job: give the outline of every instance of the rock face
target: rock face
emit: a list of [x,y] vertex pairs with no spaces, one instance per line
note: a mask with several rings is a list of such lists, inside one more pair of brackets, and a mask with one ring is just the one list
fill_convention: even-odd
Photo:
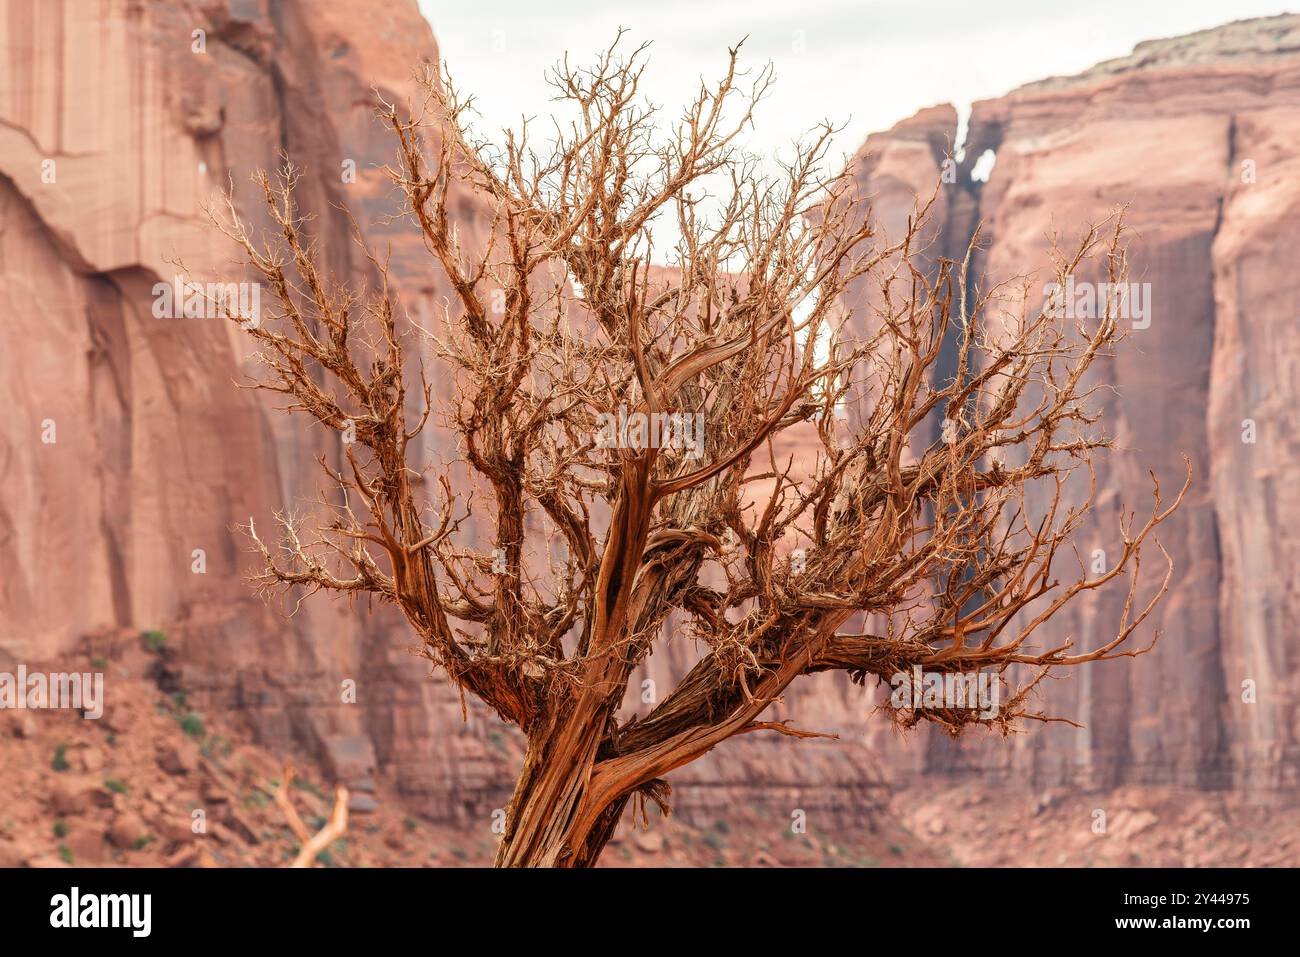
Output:
[[[474,707],[463,723],[459,697],[407,652],[412,640],[404,622],[325,601],[306,602],[292,619],[254,597],[243,577],[253,567],[239,522],[269,527],[273,512],[315,498],[320,454],[336,461],[338,441],[289,419],[234,382],[254,372],[245,336],[223,319],[155,319],[153,286],[182,272],[199,281],[230,277],[234,253],[208,225],[202,207],[229,183],[243,217],[265,226],[248,178],[255,168],[275,168],[281,150],[303,170],[298,193],[330,269],[342,279],[366,280],[368,267],[335,203],[351,207],[371,250],[390,251],[404,306],[420,316],[445,294],[413,229],[382,221],[394,206],[392,189],[379,168],[393,157],[390,139],[375,119],[372,89],[399,103],[413,93],[412,74],[438,51],[415,2],[266,2],[166,3],[3,0],[0,74],[0,316],[6,335],[0,358],[0,393],[9,412],[0,425],[0,468],[8,493],[0,507],[0,658],[21,661],[70,653],[79,636],[103,629],[160,629],[176,655],[180,684],[200,710],[242,713],[268,748],[331,757],[340,741],[373,743],[374,759],[432,816],[489,815],[509,779],[509,761]],[[484,210],[468,195],[455,202],[461,235],[474,242]],[[355,705],[341,700],[348,679],[356,683]],[[429,433],[431,456],[442,439]]]
[[[351,207],[370,250],[388,252],[403,305],[422,317],[448,292],[409,225],[384,219],[396,201],[379,168],[393,157],[390,140],[374,119],[372,86],[398,102],[412,93],[411,71],[438,53],[414,0],[213,0],[206,2],[0,0],[0,319],[6,332],[0,358],[0,477],[0,662],[56,659],[89,632],[160,629],[193,707],[246,721],[267,751],[311,753],[340,776],[366,779],[373,768],[426,815],[446,821],[484,821],[505,802],[518,753],[494,717],[458,696],[408,652],[411,633],[397,617],[315,599],[290,618],[253,595],[243,578],[252,565],[236,526],[315,497],[318,455],[336,461],[337,443],[231,383],[254,371],[245,339],[220,319],[155,319],[153,287],[183,271],[194,278],[229,276],[232,252],[206,224],[202,205],[229,182],[243,216],[264,226],[247,176],[286,153],[303,171],[299,195],[333,273],[358,282],[371,275],[335,203]],[[987,225],[977,268],[995,279],[1039,269],[1050,216],[1065,230],[1127,201],[1139,238],[1130,257],[1153,292],[1153,313],[1103,371],[1118,387],[1106,413],[1121,447],[1105,467],[1096,547],[1113,548],[1119,505],[1143,505],[1148,467],[1175,485],[1185,451],[1197,470],[1193,496],[1162,539],[1178,563],[1175,582],[1158,618],[1166,636],[1151,655],[1078,674],[1051,685],[1045,710],[1087,723],[1087,731],[1051,725],[1011,742],[900,737],[870,713],[872,695],[833,675],[803,681],[776,715],[841,735],[841,742],[735,741],[675,776],[677,808],[704,819],[738,803],[765,804],[778,831],[801,809],[813,823],[857,823],[876,798],[877,759],[899,777],[974,769],[1054,782],[1291,786],[1297,781],[1296,566],[1297,497],[1284,480],[1300,456],[1295,398],[1300,386],[1294,325],[1300,282],[1289,267],[1300,166],[1288,147],[1300,131],[1300,20],[1277,18],[1140,47],[1132,57],[975,106],[962,165],[936,201],[933,255],[958,256],[978,219]],[[929,194],[958,131],[956,112],[940,106],[867,140],[856,174],[887,232],[898,233],[918,191]],[[1118,618],[1114,594],[1060,622],[1086,648]],[[694,652],[678,643],[655,655],[645,672],[663,691],[688,667]],[[454,203],[462,238],[483,241],[486,209],[469,194]],[[969,180],[973,160],[989,148],[998,159],[987,185]],[[439,455],[447,438],[431,428],[425,453]],[[1246,418],[1257,440],[1241,441]]]
[[[1096,377],[1116,387],[1100,404],[1117,448],[1101,462],[1096,520],[1079,537],[1084,556],[1117,549],[1120,508],[1147,509],[1152,469],[1167,490],[1181,483],[1184,453],[1196,473],[1189,500],[1159,536],[1176,563],[1169,595],[1150,622],[1164,636],[1149,655],[1090,668],[1054,681],[1040,697],[1044,710],[1088,726],[1047,725],[1011,742],[925,738],[884,763],[916,773],[1001,773],[1046,784],[1294,787],[1300,777],[1297,746],[1297,644],[1286,624],[1297,612],[1294,527],[1300,499],[1284,479],[1296,466],[1297,316],[1300,282],[1291,266],[1300,189],[1293,150],[1300,99],[1300,17],[1283,16],[1140,45],[1132,55],[1073,77],[1047,80],[973,107],[963,160],[938,207],[943,255],[959,256],[977,219],[985,223],[975,269],[992,283],[1030,274],[1030,308],[1041,306],[1047,232],[1055,226],[1065,245],[1084,226],[1128,203],[1132,281],[1150,284],[1149,326],[1141,317]],[[956,135],[954,122],[932,109],[867,143],[860,190],[877,198],[877,215],[896,221],[914,204],[910,192],[919,180],[926,195],[942,174],[943,141]],[[1114,634],[1125,600],[1120,587],[1058,618],[1052,635],[1091,649]],[[986,184],[970,180],[975,161],[990,149],[996,160]],[[1149,561],[1144,570],[1153,581],[1163,572]]]

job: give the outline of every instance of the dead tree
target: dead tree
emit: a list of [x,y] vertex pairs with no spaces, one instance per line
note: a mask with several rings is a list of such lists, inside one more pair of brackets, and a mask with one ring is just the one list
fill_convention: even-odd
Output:
[[[1088,372],[1120,337],[1112,302],[1095,321],[1068,323],[1040,309],[1005,310],[1004,288],[979,289],[967,259],[920,267],[926,203],[895,242],[883,242],[847,176],[822,173],[834,129],[820,126],[775,177],[737,146],[772,72],[740,73],[734,49],[722,80],[704,86],[675,122],[664,122],[638,95],[646,49],[620,56],[618,40],[587,70],[560,64],[551,80],[575,117],[540,151],[523,135],[494,148],[473,138],[467,105],[440,74],[424,76],[424,103],[381,106],[400,158],[389,172],[453,294],[430,330],[404,320],[383,261],[371,255],[378,283],[353,289],[324,274],[294,200],[295,170],[257,178],[278,233],[254,237],[231,202],[218,218],[273,294],[273,313],[249,329],[269,373],[259,384],[329,429],[356,433],[332,466],[324,520],[282,519],[283,543],[269,546],[250,528],[265,564],[261,585],[302,595],[324,590],[399,605],[432,663],[524,734],[528,745],[497,856],[499,866],[592,866],[633,797],[667,806],[666,775],[733,736],[756,731],[809,735],[763,714],[798,676],[833,670],[886,681],[898,672],[991,673],[1004,680],[1022,664],[1031,672],[993,723],[1002,730],[1026,712],[1025,692],[1047,670],[1142,653],[1128,642],[1169,586],[1172,562],[1157,586],[1138,589],[1141,546],[1180,501],[1156,504],[1143,523],[1124,513],[1122,554],[1103,575],[1055,573],[1091,503],[1066,496],[1066,478],[1091,474],[1091,455],[1109,444],[1089,403],[1097,386]],[[620,718],[627,683],[665,633],[698,643],[699,661],[647,715]],[[1068,602],[1118,580],[1129,596],[1111,639],[1081,652],[1043,627]],[[1070,253],[1055,252],[1058,280],[1096,263],[1114,284],[1127,273],[1119,221],[1088,229]],[[494,211],[490,239],[480,250],[462,243],[448,207],[453,188],[476,191]],[[412,457],[414,439],[435,415],[444,415],[469,481]],[[779,451],[790,429],[815,432],[820,450],[800,478]],[[415,343],[454,377],[453,398],[437,410],[423,360],[407,362]],[[844,292],[869,281],[875,290],[870,314],[853,327]],[[933,716],[952,731],[987,718],[947,710]],[[470,512],[490,525],[489,541],[473,541],[465,531]],[[955,349],[956,374],[936,382],[942,349]],[[855,396],[865,411],[849,426],[838,412]],[[675,236],[654,267],[653,234]],[[938,417],[949,423],[941,440],[923,441]],[[851,624],[881,621],[877,634]]]
[[292,802],[290,789],[293,784],[296,774],[292,766],[286,762],[281,780],[273,792],[272,796],[299,842],[300,850],[289,867],[294,868],[306,868],[314,866],[318,856],[347,833],[349,791],[342,785],[336,785],[335,800],[331,816],[315,834],[308,829]]

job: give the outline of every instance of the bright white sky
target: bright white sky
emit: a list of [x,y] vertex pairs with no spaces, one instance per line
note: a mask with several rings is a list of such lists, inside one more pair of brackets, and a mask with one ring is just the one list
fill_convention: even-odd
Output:
[[567,49],[573,62],[586,63],[610,42],[619,26],[631,28],[630,41],[654,41],[643,88],[674,118],[704,75],[713,79],[725,65],[726,49],[748,33],[743,59],[753,66],[773,61],[777,82],[745,146],[767,156],[825,118],[846,126],[834,145],[839,153],[851,156],[869,132],[885,129],[923,107],[949,101],[961,110],[975,100],[999,96],[1028,81],[1078,72],[1102,60],[1125,55],[1141,40],[1177,35],[1241,19],[1287,12],[1272,0],[1093,0],[1084,3],[1050,0],[658,0],[419,0],[459,89],[475,94],[485,133],[517,125],[521,114],[543,118],[553,109],[542,75]]

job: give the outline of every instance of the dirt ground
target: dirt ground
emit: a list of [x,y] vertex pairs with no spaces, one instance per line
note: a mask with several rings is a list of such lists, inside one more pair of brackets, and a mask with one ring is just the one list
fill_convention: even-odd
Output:
[[[165,694],[157,681],[157,657],[144,643],[127,655],[85,666],[111,668],[116,691],[101,720],[84,720],[74,711],[0,710],[0,764],[7,778],[0,802],[0,866],[283,866],[295,858],[300,843],[273,797],[284,775],[284,756],[271,754],[230,728],[190,710],[182,692]],[[811,825],[802,833],[756,809],[730,808],[725,820],[692,822],[652,816],[645,829],[632,824],[630,813],[602,859],[601,866],[820,866],[847,867],[944,866],[1292,866],[1300,864],[1300,808],[1293,802],[1260,803],[1236,796],[1129,787],[1099,795],[948,785],[895,792],[869,828],[829,833]],[[318,866],[479,866],[491,863],[497,837],[488,824],[457,826],[425,821],[378,778],[353,791],[348,831],[318,858]],[[286,790],[310,831],[320,828],[330,814],[335,797],[312,769]]]

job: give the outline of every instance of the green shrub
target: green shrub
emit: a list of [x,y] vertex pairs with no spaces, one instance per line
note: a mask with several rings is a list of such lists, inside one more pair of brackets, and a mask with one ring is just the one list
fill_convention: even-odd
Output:
[[190,711],[182,717],[178,719],[180,726],[184,733],[193,738],[201,738],[204,734],[204,726],[201,718],[196,712]]
[[58,772],[66,771],[70,766],[66,757],[67,745],[63,743],[59,743],[56,747],[51,764],[52,769]]
[[128,787],[124,782],[116,778],[109,778],[104,783],[106,788],[111,791],[118,794],[124,794],[128,793]]

